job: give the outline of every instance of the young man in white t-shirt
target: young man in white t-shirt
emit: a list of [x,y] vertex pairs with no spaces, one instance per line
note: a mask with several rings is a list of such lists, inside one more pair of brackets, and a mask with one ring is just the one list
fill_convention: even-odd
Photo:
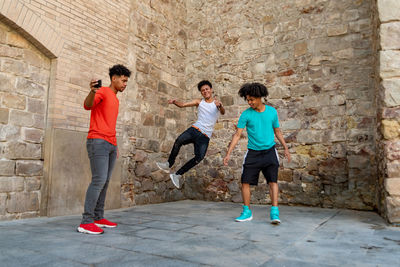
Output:
[[197,86],[203,98],[195,99],[188,102],[184,102],[174,99],[168,100],[168,104],[174,104],[180,108],[196,106],[198,107],[198,117],[197,121],[176,139],[169,156],[168,162],[157,162],[157,166],[161,169],[169,172],[170,168],[174,165],[177,156],[182,145],[193,144],[195,157],[194,157],[183,165],[176,173],[171,173],[170,176],[172,183],[178,188],[182,187],[180,179],[182,175],[199,163],[205,156],[214,127],[215,124],[219,116],[219,113],[224,114],[225,110],[221,102],[213,97],[212,85],[208,80],[200,81]]

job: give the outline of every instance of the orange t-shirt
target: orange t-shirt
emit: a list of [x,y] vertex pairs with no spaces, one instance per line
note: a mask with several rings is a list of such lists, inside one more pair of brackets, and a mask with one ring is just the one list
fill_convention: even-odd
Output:
[[87,110],[91,110],[90,126],[88,134],[87,139],[103,139],[116,146],[117,145],[116,134],[116,125],[119,107],[119,101],[114,92],[108,87],[102,87],[96,92],[93,105],[90,109],[84,103],[84,108]]

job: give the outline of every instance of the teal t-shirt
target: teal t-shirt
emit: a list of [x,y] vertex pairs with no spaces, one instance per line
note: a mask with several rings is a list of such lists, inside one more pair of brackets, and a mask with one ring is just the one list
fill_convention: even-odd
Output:
[[238,122],[237,127],[242,129],[247,128],[248,140],[248,148],[254,150],[265,150],[270,148],[275,145],[274,136],[274,129],[279,127],[278,115],[276,109],[270,106],[265,105],[265,110],[262,112],[258,112],[251,108],[246,109],[241,115]]

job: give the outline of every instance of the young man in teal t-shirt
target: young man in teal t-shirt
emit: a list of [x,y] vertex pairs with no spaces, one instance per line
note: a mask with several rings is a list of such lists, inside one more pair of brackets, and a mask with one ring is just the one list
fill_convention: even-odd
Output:
[[271,201],[272,203],[270,214],[271,223],[276,224],[280,223],[278,204],[278,184],[277,184],[279,164],[279,158],[275,146],[275,135],[283,146],[285,155],[290,163],[291,157],[289,151],[279,127],[278,115],[275,108],[263,104],[262,98],[267,97],[268,93],[267,88],[263,85],[259,83],[252,83],[250,84],[244,84],[239,91],[239,95],[247,101],[250,107],[243,112],[240,117],[237,126],[237,130],[233,137],[224,160],[224,165],[227,165],[232,151],[237,144],[244,128],[247,128],[248,140],[248,150],[245,156],[242,171],[241,181],[242,185],[242,195],[244,203],[241,215],[234,220],[241,222],[253,220],[252,213],[250,209],[250,185],[257,185],[260,171],[262,171],[269,185]]

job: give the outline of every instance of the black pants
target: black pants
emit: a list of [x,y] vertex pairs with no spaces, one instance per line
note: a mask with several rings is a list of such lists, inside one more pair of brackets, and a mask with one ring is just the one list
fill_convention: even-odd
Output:
[[168,161],[171,168],[174,164],[176,158],[182,145],[186,145],[192,143],[194,144],[194,149],[195,157],[190,160],[175,173],[181,175],[188,171],[200,162],[204,157],[206,153],[209,143],[209,138],[198,130],[193,127],[190,127],[185,131],[176,139],[169,157]]

